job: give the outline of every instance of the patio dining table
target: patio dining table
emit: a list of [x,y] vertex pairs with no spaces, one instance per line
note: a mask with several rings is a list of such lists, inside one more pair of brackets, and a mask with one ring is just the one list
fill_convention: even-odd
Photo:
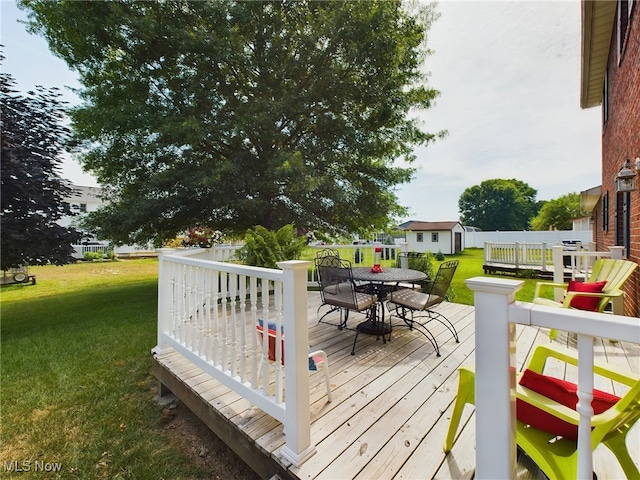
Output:
[[359,333],[363,333],[371,335],[382,336],[384,344],[388,340],[384,337],[389,333],[389,341],[392,328],[391,322],[385,325],[384,302],[390,286],[403,282],[415,282],[427,279],[427,276],[424,272],[416,270],[399,268],[385,268],[380,272],[372,272],[370,267],[354,267],[352,270],[352,276],[354,280],[367,283],[370,289],[368,293],[376,296],[380,309],[380,314],[377,313],[378,308],[372,309],[371,315],[363,322],[357,325],[356,330]]

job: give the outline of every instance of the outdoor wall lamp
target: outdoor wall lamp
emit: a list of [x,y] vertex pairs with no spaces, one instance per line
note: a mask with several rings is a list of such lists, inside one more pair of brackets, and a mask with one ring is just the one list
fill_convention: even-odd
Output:
[[[631,168],[631,163],[628,158],[625,163],[621,169],[618,173],[615,179],[615,188],[616,192],[630,192],[636,190],[635,180],[636,174]],[[636,158],[636,172],[639,168],[640,162]]]

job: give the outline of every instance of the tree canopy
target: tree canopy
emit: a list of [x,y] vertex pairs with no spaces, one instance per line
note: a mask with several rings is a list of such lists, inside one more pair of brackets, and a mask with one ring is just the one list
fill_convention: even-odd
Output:
[[567,194],[555,199],[544,202],[537,215],[530,220],[531,230],[547,230],[551,229],[560,230],[571,230],[573,226],[572,221],[580,216],[581,212],[580,207],[580,197],[576,192]]
[[483,230],[527,230],[529,226],[529,221],[537,212],[537,207],[536,199],[537,191],[524,182],[514,179],[490,179],[482,182],[478,185],[467,188],[460,197],[458,204],[461,215],[460,220],[463,224],[477,227]]
[[52,51],[80,74],[82,105],[70,111],[77,140],[85,146],[84,165],[109,192],[109,205],[88,218],[98,236],[120,243],[159,242],[198,224],[237,234],[257,225],[274,230],[288,224],[333,234],[356,233],[383,228],[407,212],[395,196],[395,188],[413,177],[414,146],[429,143],[445,133],[425,133],[409,112],[429,108],[439,92],[425,85],[426,34],[436,15],[433,4],[411,12],[401,1],[315,1],[278,2],[198,1],[142,2],[131,0],[88,2],[21,0],[21,5],[28,10],[31,31],[44,34]]
[[[38,88],[23,96],[14,89],[15,81],[10,74],[3,72],[0,76],[1,146],[2,167],[1,172],[1,268],[4,270],[22,265],[28,265],[52,263],[60,265],[72,261],[73,244],[78,242],[81,236],[75,229],[62,227],[57,222],[63,215],[71,215],[68,204],[63,201],[71,195],[71,189],[67,187],[57,171],[70,131],[63,125],[64,115],[64,103],[59,100],[60,93],[53,89]],[[0,64],[3,58],[0,54]]]

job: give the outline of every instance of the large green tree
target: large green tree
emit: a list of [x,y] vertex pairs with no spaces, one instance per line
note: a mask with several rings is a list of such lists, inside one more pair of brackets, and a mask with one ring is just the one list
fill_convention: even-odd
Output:
[[524,182],[514,179],[490,179],[482,182],[478,185],[467,188],[460,197],[458,204],[461,215],[460,219],[463,224],[478,227],[483,230],[527,230],[529,226],[529,221],[537,212],[537,207],[536,199],[537,191]]
[[581,212],[580,207],[580,198],[579,194],[574,192],[562,196],[556,199],[550,200],[545,202],[536,216],[531,219],[530,224],[532,230],[547,230],[551,229],[562,230],[572,230],[572,221],[580,216]]
[[287,224],[332,234],[380,229],[407,212],[398,202],[394,189],[412,178],[415,145],[429,143],[441,134],[423,132],[409,110],[429,108],[439,92],[425,85],[426,32],[436,16],[433,4],[411,11],[400,1],[298,1],[288,2],[198,1],[143,2],[131,0],[93,2],[22,0],[21,5],[28,9],[31,30],[44,35],[53,51],[79,72],[83,104],[70,113],[78,139],[88,150],[83,163],[108,188],[110,205],[89,218],[99,237],[119,243],[166,239],[193,225],[208,225],[232,234],[259,225],[273,230]]
[[[52,263],[61,265],[72,261],[73,244],[80,241],[81,235],[74,229],[61,226],[57,220],[71,212],[65,200],[71,196],[71,190],[59,174],[59,168],[69,135],[64,116],[65,107],[57,90],[39,87],[34,91],[23,94],[15,90],[15,81],[9,73],[1,72],[0,77],[1,182],[1,198],[0,227],[1,231],[0,266],[3,270],[19,266]],[[0,53],[0,64],[4,59]]]

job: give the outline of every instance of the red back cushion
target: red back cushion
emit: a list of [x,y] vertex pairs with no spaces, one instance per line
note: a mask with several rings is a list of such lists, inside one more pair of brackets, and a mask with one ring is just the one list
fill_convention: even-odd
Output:
[[[607,282],[605,281],[591,283],[574,281],[573,280],[569,282],[568,291],[595,293],[601,293],[603,290]],[[570,305],[573,308],[590,311],[597,311],[599,303],[601,299],[600,297],[576,296],[571,300]]]
[[[272,361],[276,361],[276,330],[269,328],[268,330],[268,359]],[[281,335],[281,364],[284,365],[284,335]],[[256,327],[259,334],[261,340],[262,340],[263,330],[263,326],[260,322]],[[270,328],[273,325],[269,324]]]
[[[527,368],[522,375],[519,384],[574,410],[578,401],[576,384],[545,375],[539,374]],[[518,399],[516,405],[517,418],[524,423],[528,424],[535,428],[556,435],[571,439],[576,440],[578,427],[556,417],[530,404]],[[595,415],[601,413],[608,409],[620,400],[620,397],[595,389],[593,393],[592,407]]]

